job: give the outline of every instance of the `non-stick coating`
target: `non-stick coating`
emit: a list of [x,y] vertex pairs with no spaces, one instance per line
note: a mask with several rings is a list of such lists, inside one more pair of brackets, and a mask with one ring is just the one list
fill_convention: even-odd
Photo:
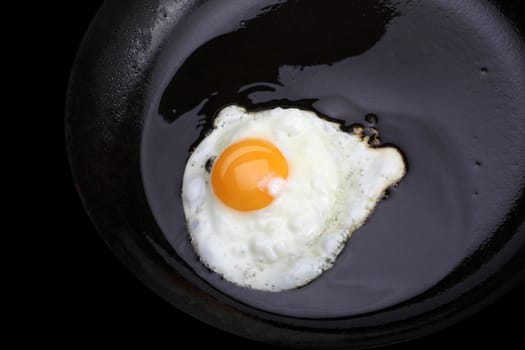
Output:
[[[360,346],[384,343],[422,335],[446,326],[482,307],[486,301],[510,288],[522,274],[525,263],[525,249],[523,245],[515,256],[505,256],[505,249],[500,249],[511,236],[515,242],[522,242],[525,232],[523,224],[524,192],[516,194],[515,210],[487,246],[447,279],[416,299],[386,311],[360,317],[327,321],[293,319],[269,314],[250,309],[219,293],[194,274],[173,252],[153,218],[144,196],[140,167],[140,142],[144,118],[143,104],[149,76],[164,35],[193,7],[199,5],[200,1],[178,1],[176,11],[170,1],[107,1],[99,12],[84,40],[71,77],[68,99],[66,128],[69,156],[76,183],[87,210],[99,231],[118,257],[145,283],[170,303],[204,321],[225,330],[241,335],[278,344],[309,347],[322,343],[332,347],[349,345]],[[463,283],[469,286],[468,291],[442,306],[436,296],[456,293],[455,288]],[[523,32],[525,24],[517,22],[519,12],[512,8],[514,2],[501,2]],[[386,319],[397,321],[385,325]]]

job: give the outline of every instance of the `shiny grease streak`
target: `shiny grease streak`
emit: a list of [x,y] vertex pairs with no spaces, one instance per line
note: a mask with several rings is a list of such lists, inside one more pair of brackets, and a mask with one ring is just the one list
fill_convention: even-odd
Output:
[[[369,312],[393,305],[418,295],[442,280],[469,254],[485,241],[505,218],[523,184],[525,148],[516,149],[512,139],[524,135],[521,116],[525,115],[525,103],[518,93],[524,90],[523,52],[512,32],[479,1],[449,2],[369,1],[304,1],[259,1],[257,6],[216,1],[205,3],[174,31],[171,43],[163,50],[163,61],[172,64],[160,76],[174,77],[165,83],[144,130],[142,160],[145,189],[153,212],[162,230],[177,252],[198,274],[224,293],[248,305],[276,313],[300,317],[337,317]],[[180,197],[180,189],[185,163],[192,149],[209,130],[216,112],[232,102],[256,110],[278,106],[291,106],[314,110],[324,117],[340,121],[347,130],[357,123],[363,124],[371,134],[378,128],[383,143],[393,143],[404,152],[410,168],[399,189],[394,189],[389,199],[380,203],[366,224],[354,233],[333,268],[305,287],[276,294],[255,291],[234,286],[208,270],[199,262],[189,242]]]

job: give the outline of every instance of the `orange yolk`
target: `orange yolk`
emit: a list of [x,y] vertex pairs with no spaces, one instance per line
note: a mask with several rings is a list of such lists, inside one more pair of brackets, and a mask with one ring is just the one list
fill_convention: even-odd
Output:
[[244,139],[227,147],[215,161],[211,173],[211,185],[215,194],[223,203],[232,208],[241,211],[251,211],[261,209],[271,204],[274,198],[267,191],[266,186],[271,178],[279,177],[286,180],[288,173],[288,168],[286,160],[278,148],[268,141],[257,139]]

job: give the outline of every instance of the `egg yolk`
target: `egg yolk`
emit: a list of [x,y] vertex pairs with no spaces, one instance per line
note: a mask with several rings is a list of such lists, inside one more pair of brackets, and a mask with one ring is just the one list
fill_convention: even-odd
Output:
[[271,180],[277,178],[286,179],[288,175],[288,166],[286,160],[278,148],[268,141],[257,139],[245,139],[229,145],[214,162],[211,172],[211,185],[215,194],[223,203],[232,208],[241,211],[251,211],[261,209],[271,204],[274,198],[268,191],[268,185]]

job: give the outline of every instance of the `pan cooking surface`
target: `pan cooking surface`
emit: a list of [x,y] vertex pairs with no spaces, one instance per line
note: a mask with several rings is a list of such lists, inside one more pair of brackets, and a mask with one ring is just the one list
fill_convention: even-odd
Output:
[[[177,308],[213,326],[246,337],[278,345],[313,348],[358,348],[395,342],[425,335],[450,325],[484,307],[522,279],[525,266],[525,147],[522,141],[525,131],[524,24],[521,19],[517,0],[364,1],[298,1],[114,0],[104,2],[83,41],[71,75],[67,98],[66,138],[73,177],[89,216],[116,256],[147,286]],[[358,123],[368,126],[370,112],[377,116],[382,141],[401,148],[409,166],[408,174],[378,207],[363,227],[356,231],[332,269],[306,287],[285,293],[268,294],[235,287],[204,268],[191,249],[180,198],[182,171],[193,146],[205,135],[218,109],[235,102],[253,110],[277,106],[305,107],[347,125]]]
[[[213,1],[196,8],[170,32],[164,42],[147,89],[147,113],[141,148],[141,166],[145,193],[158,225],[178,256],[200,277],[225,294],[247,305],[277,314],[306,318],[335,318],[373,312],[407,301],[442,283],[473,259],[489,259],[491,254],[500,250],[512,236],[498,237],[497,231],[508,222],[523,214],[517,203],[523,194],[525,167],[525,143],[515,141],[524,136],[525,99],[525,71],[523,46],[516,33],[493,9],[477,1],[451,2],[369,1],[332,1],[329,7],[318,1],[262,1],[239,4],[226,1]],[[333,268],[303,288],[280,293],[268,293],[241,288],[223,280],[200,264],[191,246],[184,221],[180,192],[185,163],[192,149],[209,129],[216,112],[232,102],[254,110],[278,106],[292,106],[310,109],[348,125],[356,123],[367,125],[365,115],[376,114],[382,142],[395,144],[404,152],[409,168],[407,175],[378,206],[365,225],[354,233]],[[515,242],[505,248],[515,252],[521,244]]]

